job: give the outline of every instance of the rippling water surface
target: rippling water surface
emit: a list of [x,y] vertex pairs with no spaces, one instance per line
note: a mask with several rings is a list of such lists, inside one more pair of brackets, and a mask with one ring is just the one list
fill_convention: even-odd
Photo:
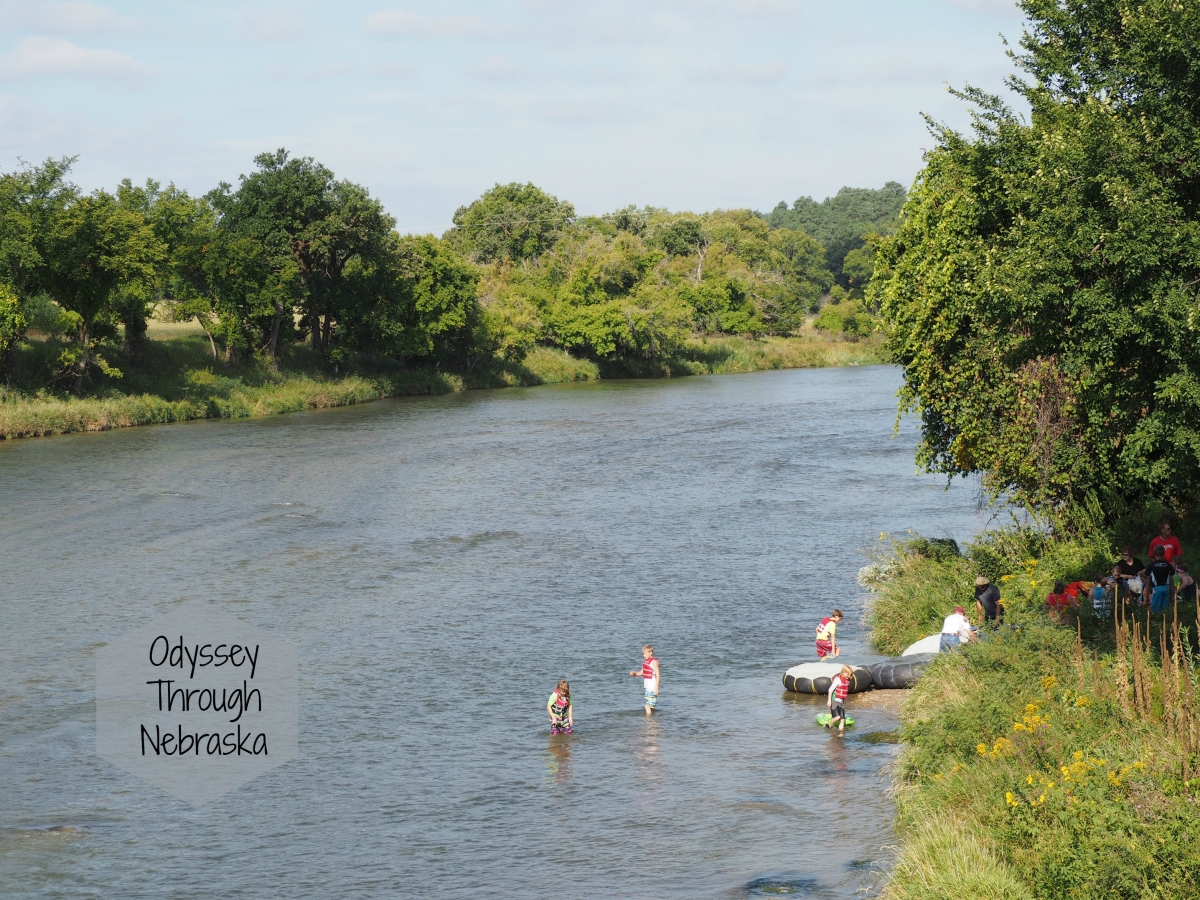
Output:
[[[784,694],[784,668],[811,657],[814,623],[835,604],[849,612],[842,632],[848,658],[867,659],[855,573],[881,530],[967,537],[978,524],[969,488],[914,475],[912,424],[892,438],[897,370],[871,367],[481,392],[242,422],[209,422],[0,444],[0,543],[4,623],[0,636],[0,893],[7,897],[447,897],[673,898],[771,896],[852,897],[886,856],[892,812],[882,771],[893,748],[831,737],[814,726],[815,701]],[[205,598],[300,647],[300,757],[196,811],[94,757],[93,649],[191,598]],[[665,673],[658,715],[646,721],[634,669],[643,643],[654,642]],[[543,704],[560,676],[572,680],[578,733],[550,738]],[[885,710],[860,708],[858,733],[895,726]]]

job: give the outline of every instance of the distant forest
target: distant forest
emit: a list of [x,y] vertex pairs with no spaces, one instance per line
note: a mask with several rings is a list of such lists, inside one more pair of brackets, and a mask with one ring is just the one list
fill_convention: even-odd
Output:
[[[906,197],[906,190],[899,182],[887,182],[881,190],[844,187],[834,196],[818,203],[810,197],[801,197],[794,201],[790,209],[782,200],[766,218],[771,227],[802,230],[818,240],[824,247],[827,268],[844,287],[849,287],[850,278],[844,273],[847,257],[864,247],[868,234],[889,234],[894,229]],[[862,269],[864,260],[850,256],[850,270]]]
[[280,151],[258,155],[252,172],[199,196],[155,182],[87,193],[69,180],[72,159],[51,160],[0,176],[0,355],[11,360],[14,346],[34,338],[60,343],[53,380],[80,391],[94,371],[116,376],[112,350],[137,363],[151,317],[198,322],[216,359],[260,358],[270,366],[285,346],[303,341],[336,367],[360,357],[466,372],[497,359],[519,360],[537,345],[560,348],[584,359],[650,361],[667,358],[692,334],[791,334],[820,310],[815,325],[856,339],[873,331],[878,323],[861,298],[875,266],[873,236],[893,230],[906,192],[894,182],[879,190],[847,188],[820,203],[804,196],[765,215],[748,209],[694,213],[633,206],[600,216],[579,216],[572,205],[531,184],[499,184],[453,214],[453,225],[442,237],[399,235],[394,220],[365,187],[340,179],[319,162]]

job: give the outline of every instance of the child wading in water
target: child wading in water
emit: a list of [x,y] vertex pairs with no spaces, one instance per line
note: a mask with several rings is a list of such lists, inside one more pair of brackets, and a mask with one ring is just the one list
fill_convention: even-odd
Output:
[[844,703],[850,687],[854,669],[847,665],[843,665],[838,675],[833,676],[828,694],[827,705],[831,714],[831,721],[825,726],[830,729],[836,722],[840,734],[844,731],[846,717]]
[[840,649],[836,644],[836,631],[837,625],[843,618],[842,612],[838,609],[834,609],[830,616],[824,618],[816,629],[816,646],[818,658],[823,661],[826,657],[832,658],[840,655]]
[[650,645],[644,645],[642,652],[644,657],[641,671],[634,670],[629,673],[632,678],[639,675],[643,678],[645,713],[649,717],[655,708],[660,685],[660,662],[653,656],[654,648]]
[[556,690],[550,695],[547,705],[547,710],[550,716],[551,730],[552,735],[573,733],[573,706],[571,700],[568,680],[561,680],[558,684]]

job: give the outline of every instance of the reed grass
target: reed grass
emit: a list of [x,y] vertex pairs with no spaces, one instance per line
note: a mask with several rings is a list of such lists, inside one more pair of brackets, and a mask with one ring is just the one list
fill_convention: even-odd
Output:
[[888,362],[882,339],[858,341],[833,340],[811,335],[790,337],[768,337],[757,339],[737,337],[693,337],[669,365],[672,375],[691,374],[736,374],[768,370],[868,365]]
[[849,342],[811,336],[754,340],[735,337],[693,338],[674,361],[650,363],[602,362],[578,358],[559,348],[537,347],[518,363],[499,363],[466,376],[431,370],[404,370],[384,361],[358,360],[359,372],[337,376],[319,355],[299,345],[286,348],[276,372],[251,359],[229,365],[212,359],[207,339],[196,324],[151,321],[144,359],[133,363],[120,353],[110,354],[122,377],[97,376],[88,396],[74,397],[50,380],[63,345],[54,338],[31,340],[19,347],[16,384],[0,388],[0,437],[8,439],[93,431],[204,418],[235,418],[260,416],[368,402],[392,396],[439,393],[468,389],[550,384],[610,378],[732,373],[785,368],[869,364],[884,360],[879,341]]
[[[881,895],[884,900],[931,898],[1191,898],[1200,879],[1200,716],[1197,709],[1197,613],[1194,605],[1174,607],[1167,616],[1118,607],[1108,619],[1097,619],[1088,605],[1068,628],[1051,623],[1036,596],[1055,578],[1071,579],[1090,572],[1112,539],[1102,533],[1070,537],[1004,532],[981,536],[964,554],[932,559],[916,540],[895,543],[896,558],[873,563],[875,599],[892,612],[921,603],[923,588],[941,583],[939,599],[970,598],[970,576],[986,561],[1006,569],[1007,622],[977,643],[937,658],[911,692],[901,712],[903,748],[894,769],[900,848]],[[920,638],[927,622],[916,615],[888,634],[889,642]],[[874,609],[871,620],[884,625],[885,615]],[[947,598],[943,590],[951,583],[960,592]]]

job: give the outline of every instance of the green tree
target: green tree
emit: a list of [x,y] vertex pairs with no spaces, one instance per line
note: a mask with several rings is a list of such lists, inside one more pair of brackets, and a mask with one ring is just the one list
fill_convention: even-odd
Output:
[[37,274],[38,285],[50,295],[69,316],[75,332],[75,345],[63,351],[61,363],[74,379],[74,390],[80,394],[89,369],[94,365],[111,375],[120,376],[101,354],[97,342],[114,339],[122,311],[117,304],[127,296],[144,294],[146,284],[153,283],[163,254],[161,245],[140,214],[122,208],[114,196],[101,190],[75,199],[53,217],[48,229],[37,237],[42,261]]
[[399,238],[387,256],[356,261],[348,277],[360,301],[347,335],[346,349],[385,355],[405,362],[428,362],[472,369],[479,359],[473,356],[472,336],[478,326],[478,269],[456,253],[446,242],[429,235]]
[[123,315],[132,318],[135,312],[126,309],[127,297],[145,296],[157,276],[163,253],[162,246],[140,212],[124,208],[115,197],[101,190],[85,196],[67,178],[73,159],[64,158],[25,168],[0,178],[0,268],[19,296],[28,299],[44,292],[63,310],[63,322],[73,332],[74,343],[63,351],[60,361],[64,375],[72,378],[75,391],[80,392],[91,366],[97,366],[113,375],[121,374],[107,364],[97,343],[116,338]]
[[924,431],[918,457],[929,470],[953,475],[982,471],[988,491],[1060,513],[1094,501],[1111,515],[1127,503],[1155,498],[1186,508],[1195,504],[1200,476],[1200,350],[1197,289],[1200,280],[1200,5],[1167,1],[1027,0],[1021,4],[1030,22],[1016,59],[1027,78],[1013,83],[1033,111],[1027,124],[996,98],[970,89],[962,94],[976,104],[974,133],[968,137],[935,125],[936,144],[905,206],[903,223],[894,236],[881,242],[872,289],[889,321],[891,350],[904,369],[903,408],[920,413]]
[[[863,246],[849,251],[845,256],[843,261],[842,272],[849,287],[856,292],[863,291],[869,284],[873,275],[875,262],[875,248],[872,242],[872,236],[868,236],[868,243]],[[855,295],[861,296],[860,292]]]
[[456,249],[476,262],[488,263],[504,260],[517,262],[537,258],[552,247],[576,216],[572,204],[558,199],[532,184],[511,183],[506,185],[497,184],[468,206],[458,208],[453,217],[454,226],[443,237]]
[[818,202],[809,197],[797,198],[790,208],[782,202],[767,216],[772,228],[788,228],[801,230],[815,237],[825,248],[827,268],[838,282],[846,287],[850,286],[850,275],[844,271],[846,255],[866,245],[868,235],[875,233],[888,233],[895,228],[906,196],[904,187],[896,182],[888,182],[880,189],[869,189],[844,187],[834,196]]
[[10,378],[13,372],[15,357],[15,346],[24,334],[27,322],[22,310],[20,301],[15,290],[0,282],[0,368]]
[[242,177],[236,193],[226,184],[209,196],[220,215],[221,226],[259,242],[275,273],[272,297],[275,310],[264,348],[271,358],[276,357],[280,336],[292,330],[291,312],[294,304],[315,349],[330,353],[338,325],[353,326],[345,320],[349,310],[341,304],[350,294],[344,282],[348,266],[356,259],[375,258],[392,251],[394,221],[362,186],[335,179],[332,172],[311,158],[291,158],[285,149],[255,157],[257,171]]

